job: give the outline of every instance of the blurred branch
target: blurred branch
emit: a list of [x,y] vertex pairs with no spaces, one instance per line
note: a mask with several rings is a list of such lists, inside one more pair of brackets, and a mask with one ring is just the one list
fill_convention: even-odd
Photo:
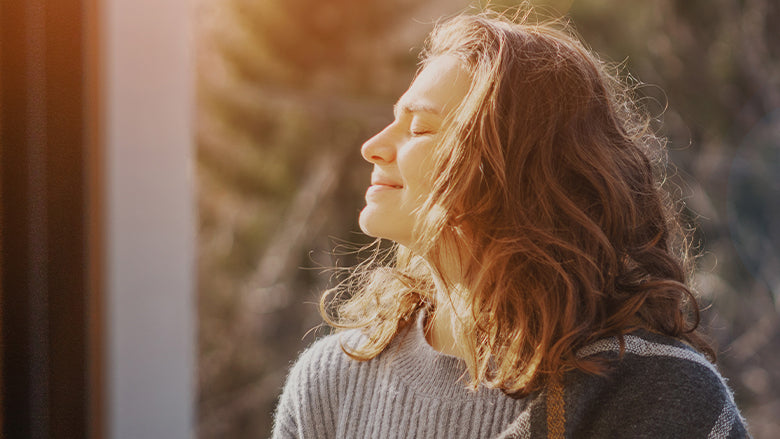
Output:
[[733,359],[739,364],[743,364],[753,357],[756,353],[761,351],[772,339],[778,331],[780,320],[780,314],[771,308],[770,311],[765,313],[754,325],[748,328],[749,329],[734,340],[730,345]]
[[321,233],[321,229],[327,217],[326,208],[333,200],[334,188],[337,178],[343,171],[344,159],[342,154],[332,153],[321,154],[314,162],[310,173],[299,189],[288,211],[280,222],[256,268],[242,288],[240,298],[243,303],[241,316],[237,321],[237,328],[251,328],[258,317],[265,313],[271,312],[284,304],[281,294],[272,294],[274,287],[295,275],[301,255],[306,253],[310,242]]

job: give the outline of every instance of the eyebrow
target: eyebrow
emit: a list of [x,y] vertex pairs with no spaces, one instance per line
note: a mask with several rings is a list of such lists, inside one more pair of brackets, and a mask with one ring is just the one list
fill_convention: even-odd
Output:
[[435,106],[424,103],[414,102],[399,102],[394,105],[394,113],[396,116],[400,113],[413,113],[422,112],[429,113],[434,115],[441,116],[441,111],[437,108]]

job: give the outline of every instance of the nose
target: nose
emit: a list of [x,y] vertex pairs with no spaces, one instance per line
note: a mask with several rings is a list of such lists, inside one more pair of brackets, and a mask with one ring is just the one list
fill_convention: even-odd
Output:
[[375,164],[387,164],[395,161],[396,152],[396,148],[392,139],[391,129],[392,124],[381,131],[366,141],[361,148],[361,153],[364,159],[369,162]]

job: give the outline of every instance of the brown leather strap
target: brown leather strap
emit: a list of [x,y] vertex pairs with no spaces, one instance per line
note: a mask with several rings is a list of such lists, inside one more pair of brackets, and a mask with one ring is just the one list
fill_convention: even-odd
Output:
[[548,387],[547,394],[546,403],[547,421],[548,439],[563,439],[565,431],[565,419],[564,390],[560,383],[554,382]]

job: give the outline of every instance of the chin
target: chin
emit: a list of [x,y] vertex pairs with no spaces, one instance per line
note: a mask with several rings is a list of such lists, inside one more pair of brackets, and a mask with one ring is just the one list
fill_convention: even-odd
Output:
[[381,220],[382,216],[372,210],[370,206],[366,206],[361,212],[359,218],[359,225],[362,232],[369,236],[379,238],[386,238],[385,234],[386,230]]
[[359,215],[359,226],[362,232],[368,236],[377,237],[373,231],[373,226],[371,218],[372,214],[369,212],[370,206],[365,206]]
[[[403,245],[407,240],[405,236],[409,234],[404,232],[406,224],[405,218],[398,218],[397,211],[392,214],[380,212],[368,205],[361,212],[359,218],[359,225],[362,232],[367,235],[373,237],[391,240]],[[412,229],[410,224],[409,230]]]

